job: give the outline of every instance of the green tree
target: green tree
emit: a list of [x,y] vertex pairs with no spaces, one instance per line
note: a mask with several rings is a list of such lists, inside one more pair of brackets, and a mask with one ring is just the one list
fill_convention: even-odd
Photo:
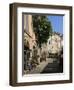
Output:
[[48,19],[47,16],[41,15],[34,15],[32,16],[33,22],[33,29],[36,35],[37,41],[38,46],[41,48],[41,46],[44,42],[45,44],[49,38],[49,36],[50,36],[52,32],[52,28],[51,23]]

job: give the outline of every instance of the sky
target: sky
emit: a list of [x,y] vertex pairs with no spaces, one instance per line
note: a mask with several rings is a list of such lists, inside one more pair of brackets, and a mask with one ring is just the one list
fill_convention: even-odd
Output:
[[57,15],[49,15],[48,18],[49,21],[51,21],[51,23],[53,31],[63,34],[63,16]]

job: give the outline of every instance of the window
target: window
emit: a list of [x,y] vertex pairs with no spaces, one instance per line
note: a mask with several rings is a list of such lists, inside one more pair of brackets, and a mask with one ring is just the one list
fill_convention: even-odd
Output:
[[50,40],[49,43],[50,45]]

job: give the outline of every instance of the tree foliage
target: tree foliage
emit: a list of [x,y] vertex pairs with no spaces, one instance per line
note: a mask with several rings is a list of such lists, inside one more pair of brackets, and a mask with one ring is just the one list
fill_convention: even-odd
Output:
[[38,46],[39,45],[40,48],[42,44],[47,42],[47,40],[48,40],[50,35],[51,35],[52,30],[51,23],[48,19],[47,16],[44,16],[40,15],[42,16],[38,15],[34,15],[32,16],[33,22],[33,29],[36,35],[37,41]]

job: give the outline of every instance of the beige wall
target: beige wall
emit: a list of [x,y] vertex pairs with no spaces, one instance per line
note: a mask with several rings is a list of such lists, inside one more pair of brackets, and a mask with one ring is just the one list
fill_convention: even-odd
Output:
[[[62,39],[59,35],[55,34],[56,35],[52,35],[48,40],[47,45],[49,52],[54,53],[58,53],[61,49],[63,47],[62,43]],[[50,42],[50,43],[49,44],[49,42]]]
[[[27,36],[26,34],[27,38],[25,36],[24,34],[24,39],[25,37],[29,43],[29,48],[32,49],[34,45],[35,47],[36,43],[36,40],[35,35],[33,29],[32,16],[33,15],[24,15],[24,31],[26,28],[26,32],[29,34]],[[26,20],[26,18],[27,18],[27,19]]]
[[[63,44],[63,39],[58,35],[56,34],[52,34],[54,35],[50,36],[50,38],[49,38],[47,43],[46,44],[42,44],[42,52],[44,52],[49,53],[47,52],[54,53],[59,53],[63,46],[62,42]],[[50,43],[49,44],[49,42],[50,42]]]

